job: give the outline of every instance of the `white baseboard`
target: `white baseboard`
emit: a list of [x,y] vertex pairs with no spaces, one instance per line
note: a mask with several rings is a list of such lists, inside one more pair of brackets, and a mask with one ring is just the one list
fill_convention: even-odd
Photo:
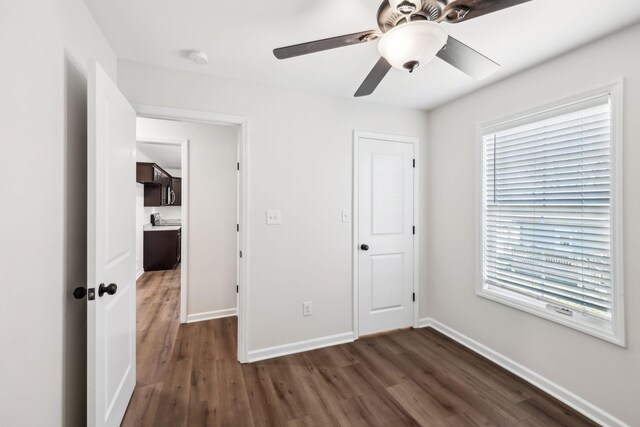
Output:
[[236,316],[237,315],[237,311],[236,307],[231,309],[226,309],[206,312],[191,314],[187,315],[187,323],[190,323],[215,319],[227,317]]
[[254,350],[248,352],[248,361],[253,362],[301,352],[336,345],[352,342],[354,341],[354,335],[352,331],[345,333],[329,336],[281,345],[262,349]]
[[475,352],[481,355],[542,390],[599,424],[608,427],[629,427],[629,425],[559,385],[516,362],[434,319],[428,318],[419,319],[419,327],[430,327],[440,332]]
[[143,275],[145,271],[142,268],[141,270],[137,272],[136,279],[137,280]]

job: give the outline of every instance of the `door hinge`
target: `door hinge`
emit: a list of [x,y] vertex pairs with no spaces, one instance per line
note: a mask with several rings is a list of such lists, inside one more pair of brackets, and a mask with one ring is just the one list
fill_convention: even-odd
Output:
[[240,164],[238,161],[237,165],[237,169],[239,172],[240,168]]
[[415,292],[412,294],[412,299],[414,303],[416,301],[416,297]]
[[239,251],[239,256],[241,259],[243,255],[242,251]]
[[239,232],[239,224],[237,224],[237,232]]
[[238,286],[237,284],[236,289],[237,287],[236,292],[239,293],[239,285]]
[[416,233],[416,228],[414,225],[412,229],[413,235],[417,234]]
[[417,160],[413,159],[413,168],[417,167],[416,166],[416,161]]

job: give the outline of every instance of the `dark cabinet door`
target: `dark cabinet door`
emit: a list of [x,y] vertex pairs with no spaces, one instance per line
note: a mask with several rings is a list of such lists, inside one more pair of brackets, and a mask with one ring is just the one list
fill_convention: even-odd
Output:
[[153,163],[141,162],[136,162],[136,182],[144,184],[160,184],[160,179],[162,171],[157,165]]
[[143,266],[145,271],[169,270],[175,268],[180,260],[181,244],[180,230],[170,230],[166,231],[144,231],[143,254]]
[[162,185],[158,184],[145,184],[144,189],[144,206],[156,207],[164,205],[162,203],[163,198],[162,195]]
[[172,205],[179,206],[181,206],[182,193],[181,182],[181,178],[173,178],[171,179],[172,185],[173,197],[173,201]]
[[176,266],[181,260],[181,231],[179,231],[176,240],[177,251],[176,254]]

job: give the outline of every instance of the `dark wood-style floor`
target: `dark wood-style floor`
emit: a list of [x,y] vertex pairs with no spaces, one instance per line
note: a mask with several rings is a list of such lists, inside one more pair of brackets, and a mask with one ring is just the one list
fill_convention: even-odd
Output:
[[229,318],[183,325],[179,325],[179,270],[145,273],[138,282],[137,386],[123,422],[124,426],[403,426],[586,426],[594,424],[561,403],[494,364],[431,329],[405,330],[360,339],[356,342],[241,366],[236,360],[236,318]]

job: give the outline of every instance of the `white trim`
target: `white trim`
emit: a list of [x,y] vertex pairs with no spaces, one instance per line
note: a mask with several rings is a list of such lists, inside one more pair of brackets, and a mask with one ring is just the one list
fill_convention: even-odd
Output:
[[136,136],[136,142],[170,145],[176,145],[181,147],[181,187],[182,191],[181,198],[181,272],[180,295],[180,323],[187,323],[188,280],[188,235],[189,225],[188,221],[189,207],[189,139],[176,139],[142,136]]
[[243,258],[237,257],[237,261],[240,265],[238,279],[239,290],[238,295],[238,325],[237,356],[239,361],[243,363],[248,362],[249,333],[248,329],[249,321],[248,317],[249,311],[249,293],[250,285],[249,270],[250,252],[248,236],[250,232],[248,219],[249,205],[249,121],[246,117],[191,110],[134,104],[134,108],[140,117],[156,118],[201,123],[235,125],[239,126],[240,179],[238,199],[239,203],[239,222],[240,226],[238,251],[243,253]]
[[421,327],[430,327],[434,329],[493,362],[547,393],[600,425],[612,427],[629,427],[629,425],[570,391],[524,366],[451,328],[431,318],[422,318],[420,322]]
[[141,269],[137,272],[136,277],[136,281],[143,275],[145,271],[143,270],[145,269]]
[[432,319],[430,318],[420,318],[418,324],[418,328],[424,328],[431,327],[432,325]]
[[348,332],[339,334],[297,342],[250,351],[248,361],[253,362],[303,352],[320,348],[343,344],[353,342],[355,338],[353,332]]
[[222,318],[226,317],[237,316],[237,308],[230,308],[232,309],[227,309],[191,314],[187,316],[187,323],[191,323],[216,319]]
[[353,305],[353,331],[354,339],[359,338],[359,277],[358,273],[359,265],[359,205],[358,201],[359,185],[359,140],[362,138],[413,144],[413,154],[416,164],[414,171],[414,198],[413,203],[414,209],[413,220],[416,231],[413,240],[413,264],[414,270],[413,279],[413,291],[415,295],[415,302],[413,306],[413,327],[419,327],[419,270],[419,245],[421,230],[419,222],[419,193],[419,172],[420,168],[419,155],[419,138],[413,137],[367,132],[355,130],[353,134],[353,176],[352,199],[352,273]]
[[[478,296],[489,299],[563,325],[626,348],[625,302],[624,297],[623,241],[622,199],[623,195],[622,177],[623,173],[622,149],[623,145],[623,79],[615,82],[586,91],[578,95],[562,99],[496,120],[478,124],[476,128],[476,211],[476,269],[475,292]],[[603,327],[594,322],[578,320],[586,316],[568,317],[545,308],[546,303],[539,306],[520,299],[510,297],[501,292],[485,289],[483,281],[483,240],[482,229],[483,219],[482,192],[483,176],[482,151],[483,145],[482,136],[488,132],[527,119],[531,119],[540,114],[548,114],[557,109],[607,95],[611,98],[611,164],[612,177],[611,182],[611,222],[612,280],[613,288],[611,329]]]

